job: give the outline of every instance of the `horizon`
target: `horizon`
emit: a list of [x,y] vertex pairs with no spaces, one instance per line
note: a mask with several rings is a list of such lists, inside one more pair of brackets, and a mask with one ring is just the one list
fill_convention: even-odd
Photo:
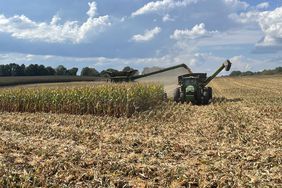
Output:
[[118,2],[112,0],[106,1],[98,0],[94,1],[84,0],[61,1],[33,0],[26,2],[18,0],[13,0],[0,4],[1,9],[0,18],[0,64],[14,63],[27,65],[32,64],[41,64],[47,66],[55,67],[62,65],[68,68],[75,67],[79,68],[80,72],[83,67],[92,67],[100,71],[109,68],[120,70],[126,66],[142,71],[146,67],[158,66],[163,68],[184,63],[195,72],[206,72],[210,74],[220,66],[226,59],[230,59],[233,64],[233,70],[258,72],[267,69],[273,69],[282,65],[282,10],[282,2],[275,1],[247,0],[243,1],[237,0],[217,0],[212,2],[204,0],[159,0],[155,1],[143,0],[137,1],[123,0]]

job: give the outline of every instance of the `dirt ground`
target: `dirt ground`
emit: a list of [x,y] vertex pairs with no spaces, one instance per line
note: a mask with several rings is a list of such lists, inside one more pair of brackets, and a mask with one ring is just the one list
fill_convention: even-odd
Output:
[[274,76],[271,77],[218,78],[211,83],[215,96],[213,103],[208,106],[193,106],[189,104],[178,105],[173,103],[164,104],[152,110],[137,115],[131,118],[122,118],[38,113],[34,114],[26,113],[0,113],[0,185],[4,187],[13,187],[17,186],[26,187],[282,187],[282,181],[282,76]]

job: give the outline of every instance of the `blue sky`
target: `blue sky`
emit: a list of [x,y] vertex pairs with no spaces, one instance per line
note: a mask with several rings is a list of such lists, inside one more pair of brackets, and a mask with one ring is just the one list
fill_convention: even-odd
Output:
[[120,69],[128,65],[141,70],[143,67],[158,66],[165,67],[177,64],[184,63],[191,67],[194,72],[206,72],[210,73],[215,69],[226,59],[230,59],[233,63],[233,70],[250,70],[255,71],[282,66],[282,57],[281,53],[282,47],[282,1],[278,0],[267,1],[259,0],[156,0],[98,0],[94,1],[84,0],[31,0],[27,1],[17,0],[9,0],[0,3],[0,65],[14,62],[27,64],[35,63],[56,66],[62,64],[68,67],[76,67],[80,68],[88,66],[102,70],[110,67]]

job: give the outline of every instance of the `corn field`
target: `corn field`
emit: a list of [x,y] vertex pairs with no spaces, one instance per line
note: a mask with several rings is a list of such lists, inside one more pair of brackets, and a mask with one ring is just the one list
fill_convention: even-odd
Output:
[[[47,113],[34,113],[0,112],[0,187],[116,187],[120,188],[171,187],[175,188],[184,187],[194,188],[199,187],[209,188],[214,187],[282,187],[282,76],[257,77],[218,78],[211,82],[214,92],[214,100],[212,104],[207,106],[196,106],[188,104],[163,103],[157,108],[133,114],[130,118],[126,117],[82,115]],[[136,87],[141,88],[146,86],[135,85],[123,86],[136,88],[134,96],[141,94]],[[147,97],[141,97],[144,102],[151,98]],[[10,99],[11,104],[17,104]],[[109,88],[116,88],[110,84]]]
[[162,86],[155,84],[138,84],[104,84],[93,86],[58,88],[37,88],[5,89],[1,89],[0,94],[0,111],[17,112],[45,112],[60,113],[79,114],[108,115],[120,117],[121,116],[129,116],[136,112],[148,110],[157,105],[160,104],[163,99],[164,93]]

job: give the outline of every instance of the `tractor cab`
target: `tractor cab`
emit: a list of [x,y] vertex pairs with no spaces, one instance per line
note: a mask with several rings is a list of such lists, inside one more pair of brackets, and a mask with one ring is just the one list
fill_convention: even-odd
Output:
[[182,79],[183,85],[193,85],[197,84],[197,78],[192,76],[190,77],[184,78],[183,81]]
[[200,93],[204,92],[203,91],[204,85],[207,78],[207,74],[205,73],[191,73],[193,74],[188,74],[182,75],[178,77],[178,83],[180,86],[180,88],[175,92],[179,91],[179,94],[176,94],[176,96],[179,96],[179,102],[190,101],[195,104],[198,100],[202,100],[200,98]]
[[204,82],[207,78],[207,74],[205,73],[191,73],[193,74],[188,74],[182,75],[178,77],[178,81],[179,85],[191,85],[189,84],[193,85],[198,84],[200,82]]

